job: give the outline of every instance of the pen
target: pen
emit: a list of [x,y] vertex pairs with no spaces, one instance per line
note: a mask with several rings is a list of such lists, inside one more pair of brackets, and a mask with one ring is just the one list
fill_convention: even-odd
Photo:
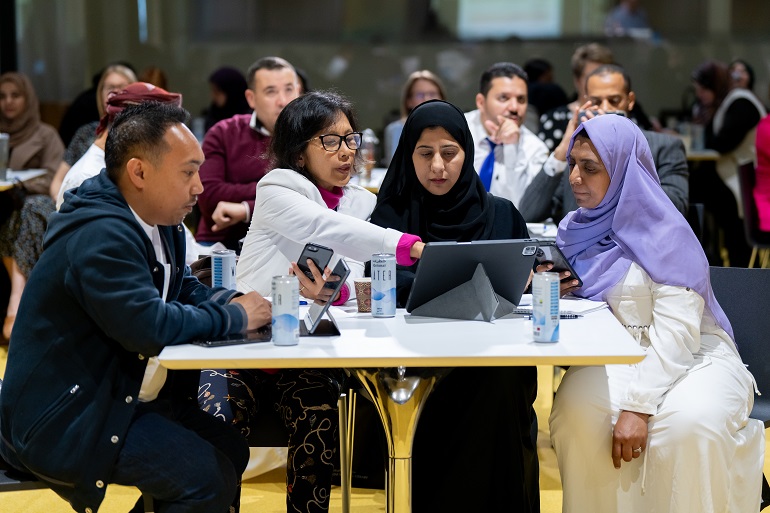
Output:
[[[561,315],[560,313],[560,319],[576,319],[584,317],[580,314],[566,314],[562,313]],[[532,314],[530,313],[526,313],[528,319],[532,320]]]

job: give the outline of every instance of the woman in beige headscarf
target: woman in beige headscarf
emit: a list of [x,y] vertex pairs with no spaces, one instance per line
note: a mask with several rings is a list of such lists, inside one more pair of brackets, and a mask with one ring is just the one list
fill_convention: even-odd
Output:
[[45,231],[47,217],[54,209],[54,204],[48,193],[51,180],[62,159],[64,146],[56,130],[51,126],[41,122],[38,99],[29,78],[22,73],[11,72],[0,75],[0,131],[10,134],[10,146],[9,167],[14,170],[44,169],[47,174],[25,183],[22,190],[17,190],[16,198],[25,198],[9,208],[12,201],[10,195],[0,199],[0,203],[7,202],[3,209],[6,214],[0,221],[0,254],[11,279],[11,293],[3,329],[3,337],[9,339],[21,295],[28,275],[42,251],[42,235]]

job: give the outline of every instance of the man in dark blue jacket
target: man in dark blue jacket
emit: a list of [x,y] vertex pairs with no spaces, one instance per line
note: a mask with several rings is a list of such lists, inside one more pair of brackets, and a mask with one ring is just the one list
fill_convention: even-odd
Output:
[[12,336],[0,402],[0,453],[9,463],[40,477],[79,512],[96,512],[103,499],[107,482],[134,486],[153,497],[162,512],[224,513],[235,497],[238,482],[249,458],[246,443],[232,428],[197,408],[198,372],[165,371],[154,358],[165,346],[236,333],[268,323],[271,315],[269,302],[254,293],[243,295],[221,288],[210,289],[197,281],[185,265],[185,237],[181,223],[203,189],[197,172],[204,156],[196,140],[184,124],[188,113],[178,107],[150,102],[128,108],[115,121],[105,145],[106,170],[69,194],[59,213],[51,215],[42,256],[28,280]]

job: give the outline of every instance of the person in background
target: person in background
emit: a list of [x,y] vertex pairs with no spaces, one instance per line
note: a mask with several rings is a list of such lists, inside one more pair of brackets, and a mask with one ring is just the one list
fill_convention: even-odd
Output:
[[605,35],[610,37],[635,36],[643,36],[650,37],[652,33],[645,10],[640,6],[641,0],[620,0],[618,5],[609,12],[605,20],[604,29]]
[[698,179],[691,182],[691,201],[703,203],[707,211],[711,212],[724,235],[724,243],[729,255],[729,264],[733,266],[746,266],[749,260],[750,249],[745,239],[742,218],[742,206],[740,188],[737,172],[740,165],[754,160],[756,127],[760,119],[766,115],[764,107],[754,94],[743,88],[731,88],[726,65],[716,61],[706,61],[697,67],[692,75],[697,101],[693,109],[695,122],[705,126],[705,147],[721,153],[715,165],[701,165],[697,172]]
[[[537,372],[534,367],[455,368],[439,382],[422,411],[414,442],[412,470],[414,512],[516,511],[536,513],[540,511],[537,449],[531,429],[536,420],[533,405],[537,391]],[[407,118],[396,152],[380,189],[371,222],[382,227],[419,235],[424,242],[464,241],[529,238],[525,221],[510,201],[487,192],[473,166],[474,142],[462,111],[449,103],[433,100],[416,107]],[[417,265],[398,265],[396,282],[398,307],[403,307],[410,293]]]
[[[395,253],[400,263],[413,263],[421,254],[423,244],[418,237],[378,227],[367,222],[376,201],[374,194],[348,182],[362,164],[358,151],[361,141],[351,104],[335,93],[315,91],[295,99],[283,109],[275,123],[271,145],[271,154],[274,167],[257,185],[254,213],[236,268],[237,290],[269,295],[272,277],[293,272],[299,279],[299,294],[311,301],[318,298],[325,282],[325,271],[308,262],[314,276],[314,282],[297,268],[296,261],[306,243],[313,242],[333,249],[335,253],[330,268],[341,258],[345,258],[353,276],[363,276],[363,262],[378,252]],[[204,370],[201,374],[201,407],[248,434],[256,417],[270,410],[279,412],[289,434],[287,468],[287,512],[328,511],[333,467],[333,455],[338,445],[338,400],[345,373],[336,369],[227,370]],[[352,277],[333,303],[342,304],[350,297]]]
[[0,221],[0,250],[5,268],[10,278],[11,290],[2,332],[5,339],[10,339],[20,299],[28,277],[43,250],[42,237],[47,225],[46,218],[54,209],[54,204],[48,193],[51,181],[64,153],[64,146],[56,130],[51,126],[41,122],[38,98],[29,78],[21,73],[9,72],[0,75],[0,132],[10,133],[10,152],[8,164],[12,170],[43,169],[46,173],[41,177],[25,182],[22,187],[24,197],[23,202],[13,205],[8,216]]
[[87,151],[96,138],[96,130],[99,124],[99,120],[104,116],[107,100],[110,93],[120,91],[137,80],[135,75],[131,68],[121,64],[114,64],[106,67],[102,73],[97,85],[95,107],[98,114],[95,120],[87,123],[78,128],[67,147],[63,160],[60,164],[51,182],[49,194],[56,201],[62,181],[69,170]]
[[390,162],[399,140],[402,128],[409,113],[417,106],[426,101],[434,99],[446,100],[445,88],[440,78],[430,70],[419,70],[410,74],[402,89],[400,109],[401,117],[386,126],[384,132],[384,163],[387,167]]
[[745,60],[739,59],[735,59],[729,64],[728,71],[730,78],[731,88],[739,88],[748,90],[753,92],[755,78],[755,74],[752,66],[749,65]]
[[300,86],[300,94],[304,94],[312,91],[310,84],[309,77],[306,71],[303,69],[295,67],[295,71],[297,74]]
[[196,241],[210,246],[219,241],[230,249],[239,250],[240,240],[245,236],[254,206],[255,186],[270,168],[266,155],[276,120],[285,106],[299,95],[299,82],[293,66],[284,59],[277,57],[265,57],[252,64],[247,73],[248,88],[245,92],[246,100],[254,112],[250,114],[240,114],[216,123],[206,134],[202,145],[206,159],[201,169],[201,178],[205,189],[199,201],[201,215],[196,233]]
[[540,127],[539,116],[555,108],[563,106],[569,103],[567,96],[563,89],[554,80],[552,63],[539,57],[526,61],[523,68],[528,77],[529,105],[527,111],[527,119],[526,126],[532,131],[537,133]]
[[138,81],[151,84],[162,89],[167,90],[168,88],[168,80],[166,72],[159,67],[154,65],[144,68],[138,76]]
[[532,132],[523,125],[528,105],[528,77],[521,67],[508,61],[494,64],[485,70],[481,77],[479,91],[476,97],[477,110],[467,112],[465,116],[474,142],[474,167],[479,174],[486,190],[498,196],[510,200],[517,208],[525,195],[542,193],[538,190],[530,189],[530,185],[535,177],[542,172],[551,177],[561,173],[566,167],[566,144],[561,144],[551,155],[545,144]]
[[753,193],[755,201],[758,217],[759,229],[766,232],[770,232],[770,116],[765,116],[759,123],[757,127],[756,138],[756,180]]
[[[69,146],[77,130],[82,126],[100,120],[101,114],[99,108],[99,83],[103,76],[105,68],[101,68],[91,79],[91,86],[87,89],[79,94],[71,103],[65,112],[61,120],[59,127],[59,134],[65,146]],[[128,62],[121,61],[115,63],[127,68],[136,81],[135,72],[132,66]]]
[[765,434],[762,422],[750,419],[756,384],[740,358],[729,321],[714,296],[709,279],[709,265],[702,248],[684,217],[677,211],[660,186],[647,142],[639,128],[625,116],[601,115],[582,123],[577,129],[570,146],[570,184],[580,207],[560,222],[556,242],[585,285],[572,292],[579,297],[606,302],[614,315],[646,352],[638,364],[570,367],[557,390],[550,419],[551,439],[556,452],[564,491],[563,512],[696,512],[758,511],[760,502]]
[[[726,75],[722,63],[706,62],[697,68],[693,74],[698,101],[714,114],[706,119],[705,142],[706,147],[717,151],[722,155],[717,164],[717,172],[733,192],[740,206],[740,191],[737,176],[737,166],[754,159],[755,129],[760,119],[767,114],[764,107],[750,90],[740,87],[721,84],[711,89],[712,77],[716,80],[724,80]],[[725,88],[728,92],[721,96]]]
[[[182,511],[192,513],[225,513],[232,503],[249,453],[245,441],[230,427],[201,412],[194,398],[199,372],[165,370],[155,358],[163,348],[203,338],[220,338],[245,332],[271,322],[271,304],[259,295],[203,286],[184,264],[185,242],[180,226],[202,188],[197,171],[204,156],[195,137],[185,125],[188,113],[173,105],[146,102],[126,109],[114,122],[105,147],[106,170],[76,190],[58,213],[52,214],[44,254],[33,272],[18,313],[25,329],[14,331],[0,398],[0,455],[14,468],[35,474],[79,512],[98,511],[110,483],[133,486],[154,499],[154,511]],[[132,511],[144,511],[142,497]]]
[[571,71],[576,94],[576,99],[565,106],[558,107],[541,115],[538,136],[551,151],[562,141],[569,122],[582,104],[586,102],[585,87],[586,76],[600,66],[606,64],[610,64],[614,62],[611,50],[607,47],[598,43],[590,43],[579,47],[574,51],[570,61]]
[[235,68],[226,66],[217,69],[208,78],[210,90],[211,103],[204,113],[205,120],[204,127],[206,132],[219,121],[241,114],[248,114],[251,110],[245,95],[248,85],[241,71]]
[[[97,132],[97,138],[81,159],[76,162],[66,175],[56,199],[56,209],[59,210],[64,201],[65,193],[79,186],[86,180],[98,175],[105,166],[105,160],[104,149],[109,130],[116,116],[129,106],[149,101],[172,104],[181,107],[182,101],[181,95],[177,93],[170,93],[149,83],[135,82],[119,92],[110,94],[107,104],[107,112],[100,122]],[[194,237],[187,226],[183,224],[186,237],[186,255],[185,262],[189,265],[196,261],[204,251],[195,241]]]
[[[684,146],[680,139],[666,134],[641,130],[650,147],[654,164],[664,191],[679,212],[686,216],[688,209],[689,187],[689,170]],[[587,113],[583,116],[586,120],[598,115],[610,113],[629,117],[636,100],[636,95],[632,89],[630,76],[622,67],[611,64],[600,66],[588,75],[586,81],[586,95],[588,102],[580,108]],[[549,186],[554,191],[550,198],[546,194],[526,196],[522,201],[522,209],[527,211],[532,221],[542,221],[550,217],[557,223],[569,212],[579,208],[569,185],[569,172],[556,177],[537,177],[536,181],[542,179],[549,180]],[[570,138],[572,134],[569,130],[565,137]]]

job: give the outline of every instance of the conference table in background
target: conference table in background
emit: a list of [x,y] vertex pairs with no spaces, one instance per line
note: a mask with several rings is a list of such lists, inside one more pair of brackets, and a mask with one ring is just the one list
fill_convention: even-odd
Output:
[[374,167],[368,176],[364,171],[351,178],[351,183],[359,185],[376,194],[377,194],[387,171],[387,168]]
[[589,313],[580,318],[561,321],[559,343],[535,343],[532,336],[532,321],[525,317],[505,318],[489,322],[417,317],[399,309],[394,318],[373,318],[370,314],[358,313],[355,306],[331,309],[342,333],[337,337],[302,337],[298,346],[276,346],[270,342],[209,348],[188,344],[165,347],[159,356],[160,363],[169,369],[238,368],[345,368],[355,375],[373,399],[384,427],[388,443],[389,461],[386,501],[388,513],[407,513],[411,511],[411,467],[412,443],[420,412],[431,391],[443,375],[452,367],[621,364],[641,361],[645,353],[607,308]]
[[31,169],[20,171],[8,170],[5,180],[0,181],[0,192],[11,189],[16,183],[22,183],[44,175],[48,172],[44,169]]
[[708,149],[698,150],[692,150],[688,149],[686,153],[687,160],[691,163],[696,162],[706,162],[710,161],[713,162],[717,161],[720,157],[720,153],[715,150]]

